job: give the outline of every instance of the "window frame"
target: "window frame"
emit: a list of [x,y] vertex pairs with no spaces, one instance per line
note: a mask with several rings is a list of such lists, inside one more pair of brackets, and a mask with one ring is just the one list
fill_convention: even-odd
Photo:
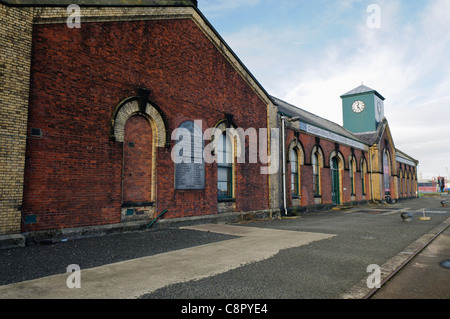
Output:
[[316,197],[321,196],[321,191],[320,174],[319,155],[317,151],[315,151],[312,155],[312,161],[311,159],[313,170],[313,184],[314,196]]
[[367,163],[364,157],[361,160],[361,192],[363,196],[367,195],[366,174],[367,176]]
[[349,170],[350,180],[351,192],[351,196],[355,196],[356,192],[356,183],[355,179],[356,167],[356,161],[354,157],[355,156],[352,156],[349,161]]
[[[291,171],[290,173],[291,177],[291,194],[292,198],[299,198],[301,195],[300,173],[300,169],[299,152],[297,147],[295,147],[290,150],[289,154],[289,158]],[[293,171],[293,163],[295,162],[295,166],[294,166],[296,169],[294,173]],[[294,157],[295,161],[293,161],[292,157]],[[294,156],[291,155],[294,154]]]
[[[234,152],[233,141],[224,130],[219,136],[223,142],[222,148],[217,145],[217,192],[217,196],[219,201],[224,200],[229,200],[234,199],[234,159]],[[219,187],[219,183],[226,183],[227,185],[226,195],[222,195]],[[219,180],[221,175],[223,175],[218,172],[222,170],[226,171],[225,176],[227,176],[226,180]],[[230,156],[222,161],[219,159],[220,155],[227,156],[226,153]],[[228,144],[230,148],[229,152],[226,151]],[[225,150],[225,152],[221,152],[221,150]],[[219,139],[218,144],[221,142]]]

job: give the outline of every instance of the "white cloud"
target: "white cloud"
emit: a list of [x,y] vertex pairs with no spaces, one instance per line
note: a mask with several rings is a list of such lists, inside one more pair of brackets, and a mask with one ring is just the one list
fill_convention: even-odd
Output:
[[[322,19],[305,21],[285,27],[282,20],[278,25],[258,24],[232,33],[222,34],[228,43],[269,93],[332,121],[342,124],[342,115],[340,95],[363,83],[380,92],[385,98],[386,113],[397,147],[421,161],[421,169],[424,175],[436,175],[446,166],[450,167],[450,150],[443,145],[450,145],[450,140],[445,138],[450,122],[450,22],[447,16],[450,11],[450,0],[438,0],[426,2],[395,1],[378,0],[381,10],[381,29],[369,29],[366,24],[368,14],[359,0],[335,1],[324,10]],[[250,0],[241,5],[257,5],[259,0]],[[346,19],[352,14],[360,14],[357,19]],[[352,21],[353,25],[345,25],[346,20]],[[228,7],[237,5],[235,0]],[[418,6],[423,6],[423,10],[417,11]],[[339,34],[333,28],[346,33]]]
[[205,14],[209,17],[215,16],[221,14],[223,14],[229,11],[234,10],[240,7],[254,6],[260,3],[261,0],[225,0],[227,1],[221,0],[208,0],[204,1],[199,1],[199,7],[202,11]]

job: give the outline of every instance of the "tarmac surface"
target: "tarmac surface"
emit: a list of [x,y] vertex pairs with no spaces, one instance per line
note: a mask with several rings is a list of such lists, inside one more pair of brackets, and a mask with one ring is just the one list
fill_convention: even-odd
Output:
[[[441,207],[440,198],[420,198],[389,205],[368,205],[317,212],[310,212],[282,219],[268,219],[236,224],[197,223],[193,225],[180,227],[176,223],[163,229],[54,242],[48,245],[34,245],[0,250],[0,299],[123,299],[130,298],[153,299],[333,299],[363,299],[374,289],[368,286],[369,265],[380,266],[380,281],[385,284],[371,297],[376,299],[448,299],[450,295],[450,270],[440,264],[450,258],[450,209]],[[75,274],[67,271],[69,265],[77,265],[81,271],[79,275],[80,288],[69,288],[68,284]],[[399,214],[406,211],[413,215],[412,221],[404,222]],[[408,260],[407,265],[385,283],[386,279]],[[429,241],[442,230],[446,230],[428,245]],[[430,220],[419,220],[424,212]]]
[[375,299],[450,299],[450,228],[448,228],[442,233],[435,240],[416,256],[403,268],[397,273],[379,290],[370,298]]

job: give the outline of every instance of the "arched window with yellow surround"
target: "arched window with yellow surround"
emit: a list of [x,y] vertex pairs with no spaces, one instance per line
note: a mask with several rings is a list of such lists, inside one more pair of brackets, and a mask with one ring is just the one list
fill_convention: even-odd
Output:
[[349,172],[351,191],[351,195],[354,196],[355,196],[356,190],[356,183],[355,179],[356,167],[356,158],[355,160],[354,156],[351,156],[349,160]]
[[290,182],[290,186],[292,198],[300,198],[302,194],[302,167],[304,164],[304,153],[303,148],[300,142],[295,138],[289,145],[287,152],[287,156],[289,163],[289,171],[290,177],[288,177],[288,182]]
[[313,169],[313,185],[314,196],[319,198],[322,194],[322,185],[321,181],[322,173],[322,169],[324,165],[323,157],[323,153],[322,149],[318,145],[314,146],[311,155],[311,161]]
[[367,167],[367,163],[364,157],[361,160],[361,189],[363,197],[365,194],[366,196],[367,191],[366,180],[366,176],[368,171]]
[[299,158],[299,154],[298,149],[295,147],[290,150],[290,151],[289,155],[291,176],[291,193],[293,198],[301,196],[300,191],[300,175]]

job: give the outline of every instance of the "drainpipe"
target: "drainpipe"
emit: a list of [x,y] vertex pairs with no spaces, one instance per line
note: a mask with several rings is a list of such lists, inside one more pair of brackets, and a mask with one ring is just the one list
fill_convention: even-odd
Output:
[[370,171],[371,169],[370,180],[371,196],[372,203],[374,201],[373,192],[373,182],[372,178],[373,172],[373,165],[372,167],[373,159],[372,149],[373,148],[369,147],[369,151],[370,157],[369,155],[370,161]]
[[286,118],[285,116],[281,116],[282,126],[282,154],[282,180],[283,200],[283,206],[284,214],[287,215],[287,209],[286,182],[286,166],[285,151],[286,147],[285,136],[285,122]]
[[291,122],[289,123],[295,122],[300,120],[300,118],[299,117],[287,118],[285,115],[281,116],[282,126],[282,176],[283,202],[283,206],[284,214],[288,216],[287,207],[287,199],[286,180],[286,145],[285,128],[286,122]]

